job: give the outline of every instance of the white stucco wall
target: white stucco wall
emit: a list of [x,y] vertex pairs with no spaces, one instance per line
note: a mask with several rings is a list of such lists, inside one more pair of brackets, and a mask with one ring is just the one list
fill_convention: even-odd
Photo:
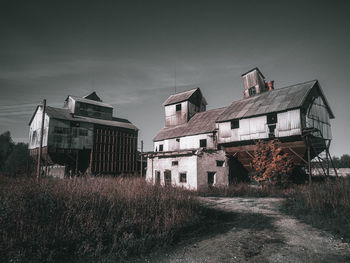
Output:
[[[171,171],[171,179],[172,185],[182,187],[189,189],[196,190],[197,188],[197,155],[193,155],[189,156],[183,156],[162,158],[156,157],[152,159],[148,157],[147,165],[146,180],[151,183],[156,184],[156,171],[160,171],[160,175],[161,182],[160,180],[161,185],[165,185],[164,177],[164,173],[167,169]],[[186,173],[187,181],[186,183],[180,183],[180,173]],[[172,164],[173,161],[177,161],[179,165],[173,166]]]
[[[30,125],[29,130],[29,141],[28,148],[30,149],[34,149],[40,147],[40,135],[41,131],[42,111],[42,107],[40,106],[36,112],[36,113]],[[43,138],[43,142],[42,146],[44,147],[47,146],[49,125],[50,118],[46,113],[45,115],[44,127]]]
[[214,140],[213,133],[205,133],[207,134],[202,134],[189,136],[179,137],[179,142],[176,141],[176,138],[164,140],[162,141],[158,141],[154,143],[154,151],[159,151],[159,145],[163,144],[163,151],[172,151],[179,150],[192,149],[196,149],[200,148],[200,140],[202,139],[206,139],[207,141],[207,149],[214,149],[216,148],[216,144]]

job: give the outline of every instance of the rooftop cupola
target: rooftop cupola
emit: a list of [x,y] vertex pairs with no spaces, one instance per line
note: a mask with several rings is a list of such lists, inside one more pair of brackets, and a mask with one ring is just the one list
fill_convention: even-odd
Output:
[[244,88],[244,98],[248,98],[261,93],[269,90],[265,83],[265,77],[257,67],[256,67],[241,75],[242,77]]
[[201,112],[206,110],[207,101],[203,96],[200,88],[195,88],[190,90],[174,94],[169,97],[163,104],[165,108],[165,127],[171,127],[187,123],[196,113]]

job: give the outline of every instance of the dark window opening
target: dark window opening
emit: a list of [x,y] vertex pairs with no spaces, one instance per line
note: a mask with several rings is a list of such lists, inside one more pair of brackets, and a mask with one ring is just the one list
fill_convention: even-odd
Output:
[[160,152],[163,151],[163,145],[161,145],[163,144],[159,145],[159,150]]
[[186,183],[187,181],[187,174],[185,173],[180,173],[180,182],[182,183]]
[[88,131],[84,129],[80,129],[79,131],[79,135],[82,136],[88,136]]
[[201,139],[200,142],[200,147],[207,147],[207,140],[205,139]]
[[177,137],[176,142],[180,142],[180,139],[178,138]]
[[161,177],[160,171],[156,171],[155,174],[156,172],[156,184],[159,185],[161,180],[160,175]]
[[172,161],[172,166],[178,166],[178,161]]
[[270,138],[274,138],[275,136],[275,131],[276,125],[269,125],[269,136]]
[[166,170],[164,173],[164,180],[165,186],[171,186],[171,172],[170,170]]
[[236,120],[232,120],[231,123],[231,129],[234,129],[239,128],[239,121],[237,118]]
[[267,124],[273,124],[277,123],[277,113],[271,113],[267,114]]
[[215,178],[216,172],[208,172],[208,186],[213,186],[215,182]]
[[221,167],[223,167],[224,163],[225,162],[221,160],[217,160],[216,162],[216,166]]
[[176,111],[181,111],[181,107],[182,105],[181,104],[177,104],[176,107]]
[[255,95],[256,93],[256,88],[255,87],[251,87],[250,89],[249,87],[249,96]]

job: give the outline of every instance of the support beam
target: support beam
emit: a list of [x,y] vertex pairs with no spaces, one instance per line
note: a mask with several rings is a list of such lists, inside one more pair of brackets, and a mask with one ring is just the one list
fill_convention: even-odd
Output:
[[42,120],[41,124],[40,139],[40,143],[38,155],[37,170],[37,175],[36,179],[38,183],[38,181],[40,177],[41,164],[42,150],[43,138],[44,124],[45,120],[46,104],[46,99],[43,100],[42,111]]
[[289,150],[301,160],[305,163],[307,164],[309,163],[297,153],[292,149],[293,148],[288,147]]

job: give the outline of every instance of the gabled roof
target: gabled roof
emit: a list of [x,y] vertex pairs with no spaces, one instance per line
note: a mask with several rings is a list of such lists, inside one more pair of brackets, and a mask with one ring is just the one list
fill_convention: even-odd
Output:
[[76,97],[78,96],[72,96],[70,95],[66,98],[66,102],[67,101],[69,97],[70,97],[76,101],[85,103],[90,104],[91,104],[103,107],[112,108],[114,107],[109,104],[94,100],[86,98]]
[[[99,119],[82,116],[77,116],[70,113],[69,109],[46,106],[46,114],[51,118],[62,120],[63,120],[92,123],[95,124],[109,126],[118,127],[135,130],[139,129],[126,119],[116,118],[113,117],[113,120],[109,120]],[[30,125],[39,107],[38,105],[29,123],[29,125]]]
[[242,78],[245,74],[246,75],[251,72],[255,70],[257,70],[262,77],[264,79],[265,79],[264,75],[262,73],[259,69],[260,68],[256,67],[242,74],[241,75]]
[[83,96],[83,98],[96,101],[101,102],[102,102],[101,98],[97,95],[95,91],[85,96]]
[[201,92],[200,88],[197,87],[190,90],[174,94],[169,97],[163,104],[163,106],[165,106],[173,104],[182,102],[187,100],[191,100],[193,98],[197,96],[204,101],[204,104],[207,105],[207,103]]
[[152,141],[160,141],[165,139],[176,138],[184,136],[187,136],[199,134],[209,133],[214,131],[216,127],[216,118],[227,108],[218,108],[220,109],[215,109],[207,111],[197,113],[185,124],[174,127],[166,127],[161,130]]
[[238,119],[261,115],[273,112],[279,112],[291,109],[299,108],[303,106],[308,96],[312,90],[316,90],[322,97],[325,103],[331,119],[334,118],[333,112],[330,108],[321,88],[320,87],[317,80],[307,82],[294,85],[265,92],[259,95],[249,98],[233,102],[217,119],[217,122],[222,122],[234,119]]

